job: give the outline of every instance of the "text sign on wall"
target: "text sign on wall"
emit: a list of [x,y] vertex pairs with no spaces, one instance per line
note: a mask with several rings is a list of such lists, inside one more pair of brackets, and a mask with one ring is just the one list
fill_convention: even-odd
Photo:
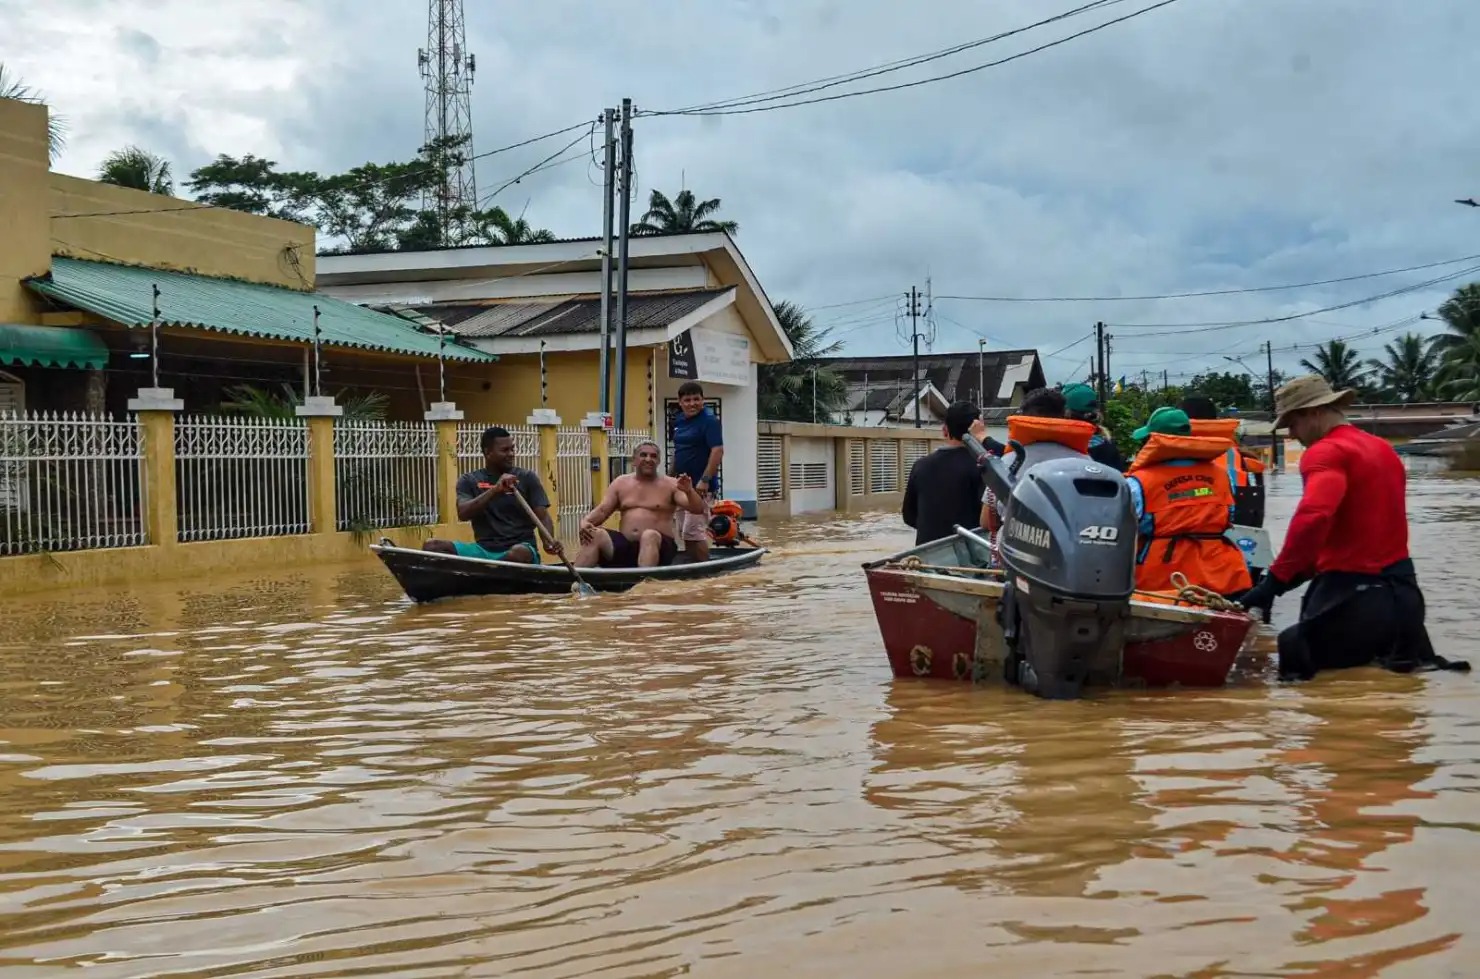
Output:
[[734,386],[748,386],[750,379],[750,339],[742,335],[695,327],[669,342],[669,377],[690,379]]

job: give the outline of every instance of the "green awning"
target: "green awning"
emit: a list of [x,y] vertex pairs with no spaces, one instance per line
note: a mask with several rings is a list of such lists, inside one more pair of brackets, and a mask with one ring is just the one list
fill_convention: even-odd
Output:
[[[439,338],[398,317],[366,308],[322,294],[178,272],[59,257],[53,257],[50,274],[25,280],[32,290],[75,309],[84,310],[129,327],[148,327],[153,314],[153,287],[159,288],[158,305],[161,325],[190,328],[276,340],[312,343],[314,338],[314,310],[317,306],[320,341],[325,345],[430,357],[438,356]],[[445,355],[448,360],[494,362],[498,357],[461,343],[450,335],[446,337]]]
[[0,324],[0,365],[101,369],[107,365],[109,351],[99,338],[90,331],[68,327],[24,325],[20,324]]

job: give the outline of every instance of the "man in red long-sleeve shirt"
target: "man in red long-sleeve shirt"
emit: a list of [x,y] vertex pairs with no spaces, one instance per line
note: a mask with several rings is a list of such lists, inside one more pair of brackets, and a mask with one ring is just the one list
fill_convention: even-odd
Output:
[[1318,670],[1376,664],[1401,672],[1436,668],[1469,669],[1468,664],[1448,662],[1435,654],[1424,624],[1425,606],[1408,549],[1405,469],[1392,445],[1347,423],[1343,410],[1355,400],[1354,390],[1335,391],[1317,374],[1291,380],[1276,392],[1275,430],[1285,427],[1307,448],[1300,463],[1304,494],[1290,523],[1282,550],[1261,580],[1240,598],[1244,607],[1268,612],[1275,598],[1309,580],[1298,623],[1279,635],[1280,674],[1284,679],[1310,679]]

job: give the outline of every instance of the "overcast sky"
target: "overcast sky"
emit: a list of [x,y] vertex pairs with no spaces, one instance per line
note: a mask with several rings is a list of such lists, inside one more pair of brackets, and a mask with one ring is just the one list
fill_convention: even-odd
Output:
[[[1166,7],[995,68],[899,91],[747,115],[639,118],[635,128],[640,213],[649,187],[718,197],[769,297],[812,306],[854,353],[906,353],[896,334],[897,297],[932,278],[938,351],[1031,346],[1048,355],[1088,333],[1097,318],[1115,324],[1114,374],[1228,368],[1224,353],[1255,359],[1266,337],[1282,348],[1383,327],[1435,307],[1466,276],[1382,301],[1278,324],[1192,330],[1180,325],[1276,317],[1337,305],[1480,265],[1480,260],[1379,278],[1297,290],[1149,302],[993,303],[944,296],[1142,295],[1302,283],[1480,254],[1480,212],[1452,201],[1480,194],[1480,4],[1472,0],[1177,0]],[[415,58],[427,32],[425,0],[0,0],[0,60],[47,96],[71,133],[58,169],[90,177],[107,151],[132,142],[170,158],[179,178],[218,153],[266,155],[286,168],[336,171],[367,161],[409,160],[422,140],[423,93]],[[902,59],[1017,28],[1080,5],[1084,0],[646,0],[625,5],[572,0],[466,0],[468,44],[477,57],[474,147],[481,152],[586,120],[628,95],[641,110],[662,110],[760,92]],[[511,186],[496,202],[565,237],[600,232],[599,173],[580,158]],[[1050,26],[819,95],[908,81],[999,59],[1150,5],[1154,0],[1124,0]],[[479,161],[479,189],[484,193],[568,143],[569,135]],[[1092,345],[1084,342],[1045,362],[1051,381],[1081,372]],[[1357,342],[1374,356],[1393,331]],[[1290,369],[1303,353],[1277,349],[1276,364]]]

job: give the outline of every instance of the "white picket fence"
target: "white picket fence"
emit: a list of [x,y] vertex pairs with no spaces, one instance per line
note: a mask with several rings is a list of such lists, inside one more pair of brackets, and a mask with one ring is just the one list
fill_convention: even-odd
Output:
[[398,422],[339,419],[334,424],[334,456],[336,472],[336,522],[339,530],[365,531],[382,528],[436,524],[438,518],[436,466],[437,455],[436,428],[431,422]]
[[145,544],[143,446],[137,422],[78,412],[29,412],[0,415],[0,555],[131,546]]
[[178,509],[178,540],[191,541],[300,534],[310,531],[308,428],[302,419],[276,419],[226,416],[187,416],[176,419],[175,433]]

